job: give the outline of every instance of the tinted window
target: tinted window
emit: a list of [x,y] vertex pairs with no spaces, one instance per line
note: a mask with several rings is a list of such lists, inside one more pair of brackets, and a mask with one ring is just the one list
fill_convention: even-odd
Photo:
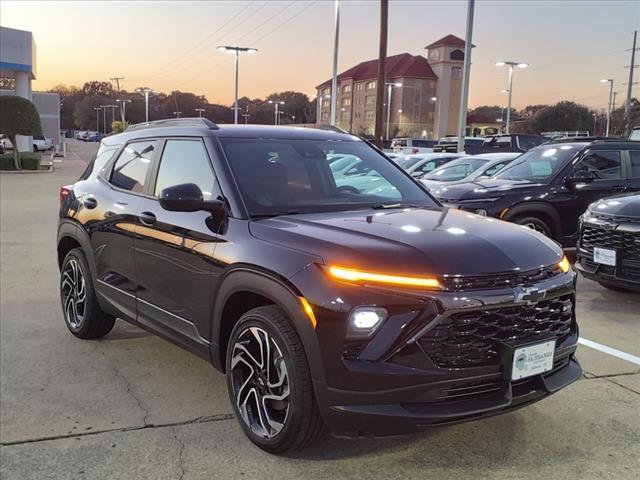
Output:
[[535,147],[541,145],[545,141],[544,137],[536,137],[522,136],[518,137],[518,141],[520,148],[524,150],[528,150]]
[[101,146],[98,151],[94,159],[90,162],[85,171],[81,177],[84,180],[90,178],[94,178],[100,173],[120,147],[121,146]]
[[160,163],[154,192],[155,196],[159,196],[163,189],[176,185],[187,184],[196,184],[202,192],[204,200],[215,199],[219,194],[214,186],[215,180],[205,148],[200,140],[168,140],[165,145]]
[[483,172],[482,171],[482,175],[487,176],[492,176],[502,169],[503,168],[511,162],[509,161],[505,161],[495,164],[488,168]]
[[399,159],[398,159],[396,163],[402,168],[404,169],[408,169],[414,165],[422,159],[421,157],[404,157]]
[[485,159],[469,157],[452,161],[428,174],[425,178],[435,180],[446,182],[451,181],[455,181],[463,179],[489,161]]
[[640,178],[640,151],[636,150],[636,151],[631,150],[633,151],[628,152],[630,153],[631,161],[631,174],[630,176],[634,178]]
[[496,174],[495,178],[514,180],[528,180],[534,182],[547,182],[573,158],[586,144],[563,144],[557,145],[541,146],[528,151],[517,158],[514,162],[504,169]]
[[436,142],[435,141],[427,140],[413,140],[412,145],[416,147],[429,148],[434,146]]
[[575,171],[587,171],[593,174],[596,180],[617,179],[621,178],[621,157],[619,151],[596,151],[588,154],[579,161],[574,170]]
[[[392,163],[363,142],[318,141],[312,140],[261,140],[222,138],[221,143],[243,197],[252,215],[267,215],[360,209],[386,203],[408,203],[426,206],[435,206],[434,202],[421,188],[408,178]],[[326,158],[330,155],[349,155],[357,158],[366,174],[344,175],[332,170]]]
[[115,186],[123,189],[139,193],[144,191],[147,174],[150,166],[155,146],[155,142],[136,142],[128,144],[120,155],[115,164],[112,173],[110,182]]

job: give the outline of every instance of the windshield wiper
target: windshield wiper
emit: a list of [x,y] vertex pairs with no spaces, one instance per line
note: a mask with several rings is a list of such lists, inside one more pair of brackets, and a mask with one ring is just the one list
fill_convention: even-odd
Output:
[[303,213],[300,210],[292,209],[284,212],[260,212],[262,213],[251,214],[252,219],[253,218],[267,218],[288,215],[292,215],[299,214]]
[[402,203],[387,204],[379,203],[381,204],[377,204],[371,205],[372,210],[373,209],[384,209],[405,208],[421,208],[422,206],[416,204]]

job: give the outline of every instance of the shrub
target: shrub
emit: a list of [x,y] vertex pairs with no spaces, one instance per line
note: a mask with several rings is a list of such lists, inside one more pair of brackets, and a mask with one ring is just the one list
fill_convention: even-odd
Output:
[[[41,153],[25,152],[20,152],[21,165],[22,169],[29,170],[37,170],[40,168],[41,158]],[[14,154],[0,154],[0,170],[16,170],[14,160]]]
[[[16,135],[23,135],[27,136],[36,135],[42,135],[42,130],[39,115],[35,106],[30,100],[16,96],[9,95],[5,96],[0,96],[0,130],[9,137],[12,144],[16,147]],[[22,168],[20,160],[21,153],[14,147],[14,169],[18,170]]]

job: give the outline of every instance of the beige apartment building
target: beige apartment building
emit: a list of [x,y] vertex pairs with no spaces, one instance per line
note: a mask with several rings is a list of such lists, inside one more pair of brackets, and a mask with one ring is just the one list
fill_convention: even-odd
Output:
[[[443,136],[456,134],[460,103],[460,93],[465,41],[453,35],[447,36],[427,46],[427,57],[405,53],[387,57],[385,94],[383,135],[387,133],[387,118],[389,118],[389,137],[406,136],[417,138],[439,138]],[[374,131],[378,61],[376,59],[363,62],[338,75],[337,109],[336,122],[339,127],[360,135],[372,135]],[[330,79],[316,87],[318,103],[317,108],[317,122],[323,124],[330,123],[331,83]]]

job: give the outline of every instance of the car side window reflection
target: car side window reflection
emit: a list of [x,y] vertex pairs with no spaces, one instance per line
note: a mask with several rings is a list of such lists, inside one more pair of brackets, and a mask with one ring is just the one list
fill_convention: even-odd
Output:
[[155,141],[147,142],[134,142],[127,145],[118,158],[114,166],[111,176],[110,183],[116,187],[138,193],[144,193],[146,180],[153,156],[155,147]]
[[211,200],[217,198],[220,194],[217,189],[215,179],[206,150],[200,140],[168,140],[165,145],[160,162],[154,193],[157,198],[165,188],[184,184],[196,184],[202,192],[204,200]]
[[594,151],[589,153],[579,161],[574,170],[576,172],[581,171],[585,171],[593,174],[595,180],[621,179],[621,156],[619,151]]

